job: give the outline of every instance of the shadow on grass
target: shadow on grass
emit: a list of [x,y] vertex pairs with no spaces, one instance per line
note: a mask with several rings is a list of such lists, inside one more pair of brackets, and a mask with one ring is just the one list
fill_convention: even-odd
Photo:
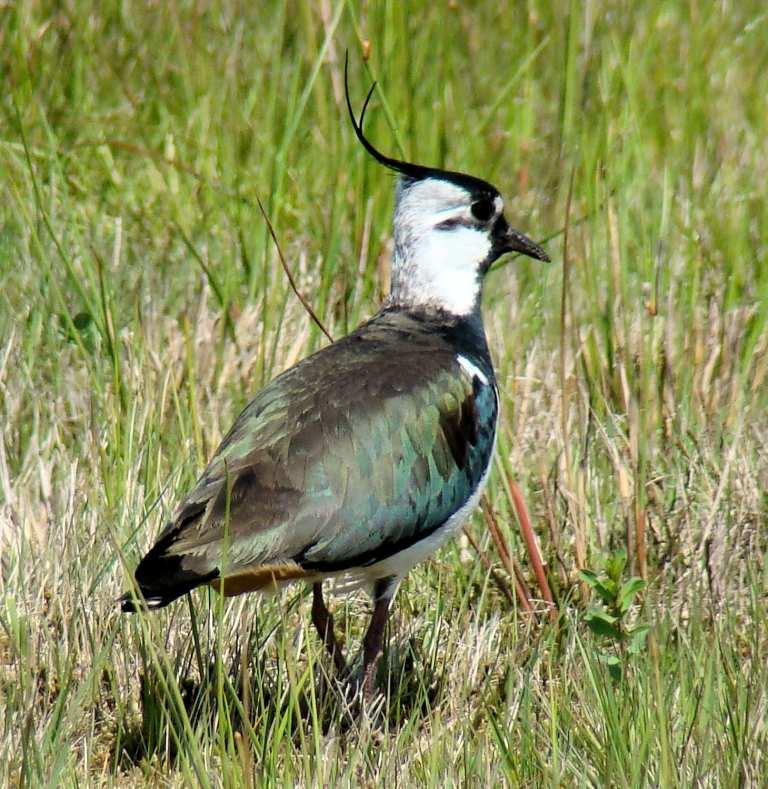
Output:
[[147,664],[140,676],[140,718],[126,714],[118,723],[112,756],[114,770],[123,771],[154,760],[176,765],[182,760],[194,761],[195,753],[205,753],[213,746],[242,749],[244,743],[250,747],[250,756],[257,765],[268,757],[280,740],[300,749],[309,730],[319,731],[323,737],[335,734],[354,747],[363,718],[377,731],[396,731],[407,725],[416,729],[425,724],[441,696],[445,675],[433,673],[418,641],[412,638],[406,644],[388,646],[377,669],[377,694],[370,705],[361,706],[360,698],[350,698],[348,677],[335,677],[328,661],[289,667],[286,659],[271,660],[268,648],[242,662],[238,657],[227,669],[214,661],[209,664],[202,679],[192,677],[190,670],[169,680],[154,664]]

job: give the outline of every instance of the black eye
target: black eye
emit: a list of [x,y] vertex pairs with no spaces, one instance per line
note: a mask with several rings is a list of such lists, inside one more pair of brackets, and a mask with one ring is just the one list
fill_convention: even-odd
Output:
[[471,212],[474,218],[482,222],[488,221],[495,214],[495,209],[494,202],[489,199],[481,199],[471,204]]

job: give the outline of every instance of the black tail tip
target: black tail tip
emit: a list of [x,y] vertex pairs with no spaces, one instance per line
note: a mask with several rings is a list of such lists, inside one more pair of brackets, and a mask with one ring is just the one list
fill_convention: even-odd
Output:
[[134,613],[143,608],[140,600],[133,592],[127,592],[116,600],[116,602],[120,607],[122,613]]
[[145,598],[130,590],[117,599],[116,603],[120,605],[122,613],[135,613],[160,608],[168,604],[171,600],[165,600],[159,597],[153,597]]
[[168,556],[163,553],[166,545],[161,541],[142,559],[135,572],[135,586],[116,600],[123,612],[135,612],[163,608],[193,589],[218,577],[220,570],[214,569],[205,574],[182,567],[183,557],[174,555]]

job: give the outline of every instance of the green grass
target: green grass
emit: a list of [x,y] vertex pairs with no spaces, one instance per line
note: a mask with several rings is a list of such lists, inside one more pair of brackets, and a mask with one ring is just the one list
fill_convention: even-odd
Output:
[[[0,664],[0,785],[487,785],[758,786],[768,777],[768,297],[767,16],[762,2],[524,3],[83,3],[0,5]],[[122,617],[113,605],[141,554],[248,398],[278,371],[327,342],[292,294],[256,202],[263,201],[300,288],[337,338],[375,310],[386,288],[393,180],[356,145],[342,105],[342,63],[347,47],[358,105],[373,77],[380,83],[366,129],[382,150],[478,174],[502,189],[512,225],[546,243],[555,263],[503,260],[487,281],[484,310],[503,394],[503,422],[489,498],[505,539],[535,589],[504,479],[515,479],[526,497],[561,617],[527,616],[502,593],[465,537],[413,572],[400,591],[379,682],[386,695],[380,716],[350,724],[319,681],[328,664],[309,623],[309,600],[298,586],[278,598],[221,600],[203,591],[152,617]],[[644,571],[649,584],[626,618],[653,627],[638,655],[593,634],[583,618],[593,601],[577,573],[624,549],[631,558],[625,577]],[[353,646],[359,640],[368,603],[355,597],[333,602],[338,625]],[[480,514],[469,529],[503,584],[512,585]],[[604,654],[623,660],[622,679],[611,679]],[[360,40],[370,41],[370,60],[364,66]]]

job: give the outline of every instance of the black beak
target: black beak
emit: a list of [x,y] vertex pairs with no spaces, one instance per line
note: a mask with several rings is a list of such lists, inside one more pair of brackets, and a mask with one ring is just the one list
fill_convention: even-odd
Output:
[[542,248],[526,236],[510,227],[504,216],[500,215],[493,228],[493,252],[496,258],[508,252],[515,252],[546,262],[550,262],[550,258]]

